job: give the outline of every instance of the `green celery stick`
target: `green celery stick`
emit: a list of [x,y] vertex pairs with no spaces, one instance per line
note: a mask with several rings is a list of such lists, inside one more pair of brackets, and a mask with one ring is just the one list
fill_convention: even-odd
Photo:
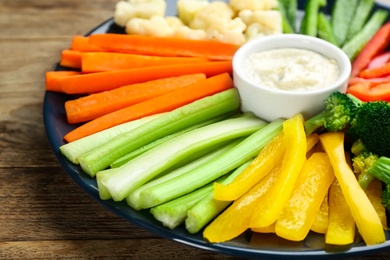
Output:
[[120,201],[126,198],[132,192],[158,175],[165,170],[184,159],[188,156],[196,152],[219,143],[222,143],[233,139],[250,135],[267,125],[265,121],[253,116],[252,117],[244,116],[238,118],[228,119],[187,132],[148,151],[135,158],[119,168],[109,169],[115,171],[108,175],[101,183],[110,193],[114,201]]
[[348,30],[347,41],[353,38],[363,28],[365,23],[366,23],[369,16],[373,8],[374,4],[374,0],[360,0],[355,10],[355,13],[352,20]]
[[331,23],[334,35],[336,39],[338,46],[342,46],[347,38],[349,28],[353,19],[354,13],[355,15],[355,10],[359,0],[339,0],[335,1],[331,16]]
[[[211,192],[205,196],[197,203],[187,211],[187,217],[185,220],[185,224],[186,228],[189,233],[194,234],[198,232],[208,223],[213,219],[226,208],[230,205],[231,201],[223,201],[215,200],[213,192]],[[250,160],[238,168],[224,180],[220,181],[224,184],[229,184],[254,160]]]
[[243,139],[239,138],[238,140],[234,140],[230,142],[226,145],[198,159],[179,168],[160,177],[148,182],[129,194],[126,199],[128,205],[137,210],[143,209],[139,203],[139,194],[144,190],[155,185],[159,184],[184,174],[210,161],[214,159],[218,156],[231,149],[236,145]]
[[163,115],[165,113],[161,113],[136,120],[119,125],[102,131],[91,135],[63,145],[60,148],[60,152],[70,161],[75,164],[78,164],[78,158],[86,154],[100,145],[125,132],[133,130],[139,126],[148,122]]
[[235,87],[217,94],[206,97],[174,110],[137,128],[132,131],[124,133],[105,143],[83,156],[79,158],[80,165],[86,173],[93,177],[100,171],[106,168],[113,162],[119,158],[147,144],[165,136],[181,130],[185,128],[198,123],[227,113],[238,112],[240,107],[240,100],[238,92]]
[[201,187],[206,184],[216,179],[230,171],[238,167],[257,155],[266,144],[282,130],[283,119],[277,119],[248,137],[235,147],[214,160],[183,175],[160,184],[146,189],[140,193],[140,203],[143,208],[150,208],[181,196]]
[[294,25],[290,23],[290,21],[288,18],[287,11],[284,5],[279,1],[278,9],[280,12],[282,17],[282,21],[283,33],[294,33],[295,31]]
[[113,172],[114,172],[114,169],[108,169],[106,170],[99,173],[101,174],[96,175],[96,177],[97,187],[100,199],[105,200],[112,199],[111,195],[108,190],[108,188],[107,190],[103,184],[102,186],[102,181],[107,177]]
[[303,34],[311,36],[316,37],[318,32],[318,17],[319,9],[322,7],[326,6],[327,2],[326,0],[309,0],[306,4],[305,9],[305,13],[301,23],[300,32]]
[[289,24],[293,30],[294,32],[296,29],[296,25],[297,23],[296,18],[298,7],[297,0],[279,0],[278,8],[280,8],[284,9],[285,13],[285,16]]
[[207,195],[213,192],[213,183],[210,183],[190,193],[176,199],[160,205],[150,209],[151,214],[159,221],[162,222],[163,226],[173,229],[175,228],[184,222],[187,215],[187,211]]
[[337,40],[333,34],[333,32],[331,24],[324,13],[320,12],[318,16],[318,34],[319,38],[323,39],[337,46],[338,46]]
[[375,11],[369,20],[360,32],[342,46],[342,50],[346,53],[350,60],[353,61],[365,45],[373,36],[380,28],[386,20],[388,16],[388,12],[385,10],[378,9],[380,10]]
[[222,116],[215,117],[203,122],[201,122],[179,131],[163,137],[152,142],[129,153],[114,161],[110,166],[112,168],[116,168],[121,166],[126,163],[132,159],[149,150],[173,138],[182,134],[209,124],[214,123],[226,118],[228,116],[226,115],[220,115]]

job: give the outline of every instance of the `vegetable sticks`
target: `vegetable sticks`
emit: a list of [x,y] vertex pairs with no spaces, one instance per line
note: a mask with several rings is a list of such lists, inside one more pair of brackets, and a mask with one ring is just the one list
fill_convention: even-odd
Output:
[[233,87],[233,82],[230,76],[225,73],[213,77],[190,85],[171,92],[161,96],[156,97],[110,113],[95,119],[77,128],[65,135],[64,139],[69,142],[70,142],[114,126],[123,123],[150,115],[170,111],[204,97],[229,89]]
[[73,50],[63,50],[61,53],[60,65],[64,67],[78,69],[82,68],[81,67],[82,60],[81,59],[82,52]]
[[45,87],[47,91],[63,92],[59,84],[59,80],[70,76],[80,75],[82,73],[75,71],[47,71],[45,75]]
[[111,51],[124,52],[134,51],[142,54],[164,56],[172,56],[176,57],[180,56],[199,57],[216,60],[232,60],[234,54],[240,46],[231,44],[223,43],[217,41],[195,40],[179,38],[161,37],[157,37],[138,35],[106,34],[94,34],[89,37],[89,43]]
[[65,107],[68,123],[79,123],[95,119],[104,115],[126,107],[164,94],[207,78],[204,74],[191,74],[175,77],[166,78],[125,86],[111,90],[93,94],[65,102]]
[[184,64],[180,64],[161,66],[157,66],[124,70],[119,70],[86,74],[79,75],[72,77],[65,78],[59,81],[60,87],[65,93],[72,94],[93,93],[105,91],[131,84],[139,83],[162,78],[198,73],[203,73],[208,77],[214,76],[218,74],[227,73],[232,73],[232,61],[216,61],[218,62],[209,61],[207,62],[201,62]]
[[70,49],[73,50],[84,52],[98,52],[105,51],[104,49],[100,47],[89,43],[89,37],[87,36],[86,36],[77,35],[73,36]]
[[164,66],[172,64],[178,64],[198,62],[204,62],[209,61],[205,58],[189,57],[165,57],[144,55],[132,54],[121,53],[107,52],[85,52],[81,54],[81,58],[80,63],[82,72],[86,73],[108,71],[117,70],[139,68],[143,67],[160,66]]

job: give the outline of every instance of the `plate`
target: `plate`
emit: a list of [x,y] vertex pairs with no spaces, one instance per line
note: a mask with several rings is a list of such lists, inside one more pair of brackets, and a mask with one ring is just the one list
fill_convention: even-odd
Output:
[[[248,231],[235,239],[225,243],[211,244],[202,239],[201,231],[195,235],[190,235],[183,225],[173,230],[166,228],[159,222],[146,210],[136,211],[131,208],[124,202],[115,202],[111,200],[104,201],[99,198],[96,181],[83,172],[80,167],[69,162],[65,157],[60,154],[59,147],[64,144],[63,136],[78,125],[69,125],[66,120],[64,105],[66,101],[73,98],[73,96],[52,92],[46,92],[44,98],[44,105],[43,109],[45,129],[47,134],[50,145],[62,167],[85,192],[95,199],[111,211],[120,217],[130,222],[159,236],[195,247],[227,255],[252,258],[258,258],[262,257],[284,259],[303,258],[310,259],[314,257],[325,258],[333,258],[337,256],[351,257],[356,255],[371,254],[390,248],[390,233],[386,232],[387,241],[383,244],[367,247],[359,237],[352,245],[344,247],[338,247],[325,245],[324,240],[324,236],[313,232],[309,234],[305,240],[300,242],[293,242],[282,239],[273,234],[255,234]],[[115,25],[111,18],[95,28],[88,34],[97,33],[124,33],[122,28]],[[167,15],[172,15],[176,14],[175,1],[168,1]],[[65,69],[56,64],[55,70],[63,70]],[[330,10],[333,2],[329,0],[327,8]],[[304,1],[299,1],[299,8],[303,8]]]

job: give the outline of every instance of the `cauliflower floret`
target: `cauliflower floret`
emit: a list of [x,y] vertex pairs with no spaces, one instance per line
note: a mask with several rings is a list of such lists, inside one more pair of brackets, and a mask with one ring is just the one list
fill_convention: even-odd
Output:
[[215,1],[217,2],[212,2],[208,5],[200,10],[195,16],[193,20],[189,23],[189,27],[193,29],[200,29],[207,30],[209,26],[210,26],[218,20],[225,20],[232,19],[234,14],[233,10],[229,7],[229,5],[224,2],[220,1]]
[[280,12],[275,10],[263,11],[253,11],[255,12],[250,11],[252,14],[249,16],[241,16],[242,12],[248,13],[245,10],[240,12],[240,16],[244,22],[247,26],[246,30],[245,35],[248,41],[257,37],[273,34],[280,34],[283,32],[282,23],[282,17]]
[[158,16],[153,16],[149,19],[141,18],[134,18],[128,21],[126,25],[126,33],[131,34],[144,35],[160,37],[173,37],[174,31],[170,25],[164,17]]
[[240,45],[244,44],[246,40],[243,32],[247,29],[245,23],[239,18],[237,17],[233,19],[219,19],[215,21],[212,25],[210,25],[206,32],[207,33],[206,38],[210,40],[214,40],[227,43]]
[[166,4],[165,0],[130,0],[126,1],[119,1],[116,5],[114,15],[114,22],[120,26],[125,27],[128,21],[134,18],[142,18],[147,19],[153,16],[159,16],[164,17],[166,10]]
[[176,29],[181,27],[185,25],[184,24],[181,19],[175,16],[169,16],[165,17],[165,19],[166,21],[173,30],[177,30]]
[[185,25],[187,25],[193,20],[195,16],[199,11],[205,7],[210,4],[208,0],[179,0],[177,3],[177,7],[178,17],[182,20]]
[[174,31],[174,36],[180,38],[190,39],[195,40],[205,40],[206,38],[206,31],[205,31],[201,29],[192,29],[187,26],[183,25],[183,26],[176,28],[175,33]]
[[230,0],[229,4],[232,9],[237,13],[243,10],[248,9],[253,10],[251,11],[258,10],[270,10],[276,8],[278,5],[278,0]]

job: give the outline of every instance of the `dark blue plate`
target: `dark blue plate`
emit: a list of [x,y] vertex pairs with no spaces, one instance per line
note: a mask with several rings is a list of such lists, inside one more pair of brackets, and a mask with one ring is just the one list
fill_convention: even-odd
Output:
[[[50,144],[57,158],[65,170],[75,181],[79,185],[91,196],[117,215],[140,227],[150,231],[160,236],[188,245],[223,254],[242,257],[255,258],[266,257],[267,259],[272,258],[286,258],[290,259],[297,258],[303,258],[310,259],[314,257],[319,258],[332,258],[338,256],[349,257],[357,255],[369,254],[373,254],[390,248],[390,233],[386,232],[387,240],[385,243],[374,246],[366,246],[358,236],[354,244],[344,247],[340,247],[325,245],[324,240],[324,236],[313,232],[302,242],[293,242],[282,239],[273,234],[256,234],[248,232],[235,239],[228,242],[216,244],[210,244],[203,240],[201,232],[195,235],[191,235],[181,226],[173,230],[168,229],[164,227],[157,221],[153,217],[148,211],[136,211],[131,208],[124,202],[102,201],[99,197],[95,179],[92,179],[82,171],[80,167],[72,164],[61,155],[59,151],[59,147],[64,144],[63,136],[77,126],[75,125],[69,125],[66,120],[64,106],[64,102],[75,97],[53,92],[46,92],[44,99],[44,121],[45,127]],[[88,34],[97,33],[123,33],[123,29],[115,25],[112,18],[94,29]],[[168,5],[167,15],[174,15],[176,11],[175,5],[176,1],[167,1]],[[328,11],[331,10],[332,1],[328,0]],[[66,70],[56,64],[55,70]],[[302,8],[305,1],[299,1],[299,7]]]

